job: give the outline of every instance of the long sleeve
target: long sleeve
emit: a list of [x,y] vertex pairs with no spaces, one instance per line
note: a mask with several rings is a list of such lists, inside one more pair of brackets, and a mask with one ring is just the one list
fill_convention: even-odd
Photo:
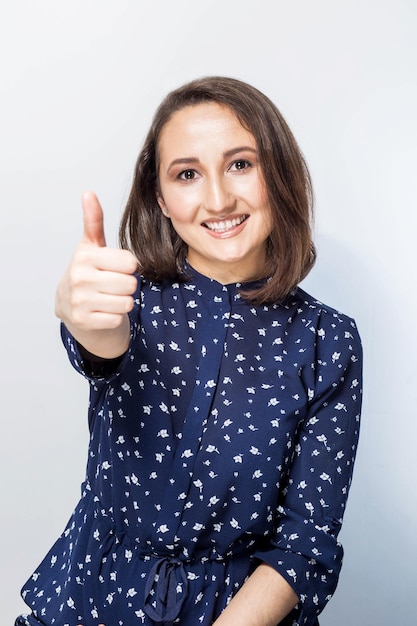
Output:
[[361,343],[353,320],[341,315],[322,312],[316,327],[310,329],[316,334],[316,358],[309,371],[304,372],[309,400],[308,412],[301,421],[289,477],[278,506],[276,535],[267,550],[256,553],[257,557],[275,567],[293,587],[300,599],[301,613],[297,624],[313,624],[336,588],[342,561],[343,551],[337,540],[342,521],[351,481],[358,440],[361,403],[362,359]]

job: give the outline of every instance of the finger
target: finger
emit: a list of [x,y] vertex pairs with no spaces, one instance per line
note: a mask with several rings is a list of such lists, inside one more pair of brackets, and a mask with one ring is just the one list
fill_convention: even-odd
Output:
[[84,229],[82,241],[86,243],[101,247],[107,246],[106,245],[104,230],[104,222],[102,209],[96,195],[92,192],[85,192],[82,196],[83,217]]
[[96,268],[101,270],[124,274],[133,274],[137,269],[138,263],[134,255],[129,250],[122,250],[115,248],[99,248],[92,250],[87,250],[85,254],[94,255],[93,264]]
[[137,279],[132,274],[118,273],[111,271],[100,271],[96,276],[97,278],[95,286],[99,293],[117,296],[130,296],[134,294],[137,288]]
[[124,314],[122,315],[110,313],[96,312],[89,315],[88,321],[85,325],[77,322],[77,328],[80,330],[93,331],[110,330],[118,328],[123,324],[124,320]]
[[116,328],[121,321],[123,317],[133,309],[134,305],[134,299],[130,296],[114,296],[100,293],[95,295],[94,300],[81,298],[76,307],[72,307],[67,313],[64,309],[64,316],[72,325],[84,330],[105,328],[108,320],[113,317],[115,317],[114,323],[110,321],[108,328]]
[[103,313],[113,315],[122,315],[131,311],[134,305],[134,299],[130,295],[115,296],[104,293],[100,293],[96,295],[94,302],[86,303],[89,311],[92,313]]

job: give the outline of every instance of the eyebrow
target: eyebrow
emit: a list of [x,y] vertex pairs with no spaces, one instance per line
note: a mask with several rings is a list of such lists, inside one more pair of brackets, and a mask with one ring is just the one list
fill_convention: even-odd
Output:
[[174,166],[180,164],[187,164],[198,163],[199,161],[200,160],[194,157],[186,157],[184,158],[179,158],[175,159],[171,162],[170,163],[167,169],[169,170],[170,169]]
[[229,157],[241,152],[246,152],[248,151],[257,154],[257,150],[254,148],[250,146],[240,146],[235,148],[234,148],[227,151],[223,153],[224,158],[225,157]]
[[[223,155],[224,158],[230,157],[241,152],[246,152],[248,151],[257,154],[257,150],[250,146],[238,146],[240,147],[233,148],[224,152]],[[169,164],[168,169],[169,170],[176,165],[183,165],[199,163],[199,159],[195,157],[186,157],[184,158],[179,158],[175,159]]]

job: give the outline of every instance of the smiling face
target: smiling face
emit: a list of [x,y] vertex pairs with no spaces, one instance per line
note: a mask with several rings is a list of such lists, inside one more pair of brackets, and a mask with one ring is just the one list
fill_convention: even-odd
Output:
[[161,132],[158,144],[159,166],[159,184],[158,203],[178,234],[188,247],[187,257],[190,265],[199,272],[224,284],[251,280],[265,276],[266,260],[266,242],[272,228],[271,215],[263,176],[258,158],[256,142],[252,134],[242,126],[234,112],[228,107],[211,102],[186,107],[174,113]]

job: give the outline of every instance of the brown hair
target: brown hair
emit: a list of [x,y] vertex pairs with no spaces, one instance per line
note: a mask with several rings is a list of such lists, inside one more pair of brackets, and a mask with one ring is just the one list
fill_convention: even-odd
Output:
[[255,138],[271,210],[273,227],[267,242],[268,264],[266,271],[269,280],[249,292],[243,292],[246,298],[257,304],[276,302],[283,299],[308,273],[314,264],[316,255],[311,230],[313,211],[313,193],[309,172],[303,156],[292,133],[278,109],[264,94],[254,87],[237,79],[225,77],[205,77],[191,82],[169,93],[158,108],[136,164],[132,187],[120,225],[119,238],[121,247],[131,250],[137,256],[140,271],[146,278],[159,282],[165,279],[184,280],[183,269],[187,251],[187,247],[173,228],[171,221],[164,216],[157,202],[158,176],[158,142],[162,129],[175,112],[186,107],[208,102],[216,102],[233,110],[240,122]]

